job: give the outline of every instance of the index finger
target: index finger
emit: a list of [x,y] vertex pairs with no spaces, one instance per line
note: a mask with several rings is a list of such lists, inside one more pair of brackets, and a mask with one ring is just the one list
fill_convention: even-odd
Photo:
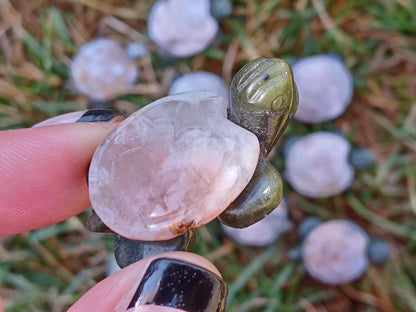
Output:
[[87,178],[87,170],[96,147],[117,123],[111,122],[105,122],[93,123],[87,122],[85,123],[73,123],[24,129],[8,130],[0,132],[0,235],[8,235],[34,229],[62,221],[83,211],[90,205],[88,193]]

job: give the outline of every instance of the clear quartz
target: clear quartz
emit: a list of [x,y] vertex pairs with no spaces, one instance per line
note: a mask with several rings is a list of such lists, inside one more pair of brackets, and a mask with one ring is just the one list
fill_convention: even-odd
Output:
[[127,238],[139,240],[165,240],[178,236],[191,227],[197,227],[210,221],[219,215],[240,193],[248,183],[254,172],[259,156],[259,143],[255,135],[229,121],[226,117],[226,105],[223,97],[208,91],[199,91],[179,94],[166,97],[152,103],[129,117],[113,130],[103,141],[97,149],[90,166],[89,177],[90,199],[96,213],[109,228]]

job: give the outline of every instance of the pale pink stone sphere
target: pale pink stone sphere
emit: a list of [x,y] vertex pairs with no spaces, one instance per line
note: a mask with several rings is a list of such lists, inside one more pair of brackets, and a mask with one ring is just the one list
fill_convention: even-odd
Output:
[[289,146],[286,155],[286,170],[285,175],[288,181],[295,191],[307,197],[314,198],[328,197],[340,193],[345,190],[352,184],[354,176],[354,168],[349,164],[348,159],[350,151],[350,144],[345,138],[338,134],[329,132],[320,131],[305,136],[295,140],[293,144]]
[[104,38],[100,38],[91,41],[83,45],[73,59],[70,70],[71,78],[76,89],[90,98],[94,100],[110,100],[116,97],[120,93],[135,83],[138,78],[138,70],[133,61],[128,57],[124,48],[117,42],[113,40]]
[[369,240],[368,236],[359,226],[352,222],[347,220],[332,220],[321,224],[316,227],[308,234],[303,243],[302,252],[302,257],[305,268],[310,275],[324,283],[335,285],[350,282],[360,277],[365,271],[368,265],[367,249]]
[[165,52],[176,57],[187,57],[198,53],[205,49],[212,42],[216,35],[218,30],[218,23],[210,14],[210,0],[157,0],[151,9],[148,16],[148,27],[149,37]]
[[342,114],[350,103],[353,95],[353,79],[351,74],[341,59],[335,56],[323,54],[304,58],[297,61],[292,65],[294,79],[298,88],[299,96],[299,104],[294,118],[305,123],[318,123],[334,119]]
[[168,94],[170,95],[184,92],[197,91],[202,91],[202,90],[215,92],[223,96],[227,103],[227,107],[229,108],[230,102],[229,98],[230,98],[229,86],[226,83],[221,77],[213,73],[205,71],[196,71],[181,75],[173,81],[169,89]]

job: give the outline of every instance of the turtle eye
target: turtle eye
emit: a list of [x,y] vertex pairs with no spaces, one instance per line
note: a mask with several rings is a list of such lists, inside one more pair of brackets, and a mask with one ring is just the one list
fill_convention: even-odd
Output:
[[278,95],[274,100],[272,104],[272,110],[275,111],[279,111],[284,110],[287,105],[287,101],[285,96],[283,95]]

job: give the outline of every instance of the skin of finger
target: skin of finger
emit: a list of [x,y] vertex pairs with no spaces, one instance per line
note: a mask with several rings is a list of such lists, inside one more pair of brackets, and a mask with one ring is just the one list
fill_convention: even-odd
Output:
[[[168,258],[180,260],[202,267],[221,277],[220,273],[214,265],[206,259],[199,255],[187,252],[177,252],[169,252],[148,257],[130,265],[103,280],[93,287],[70,308],[67,312],[78,312],[97,311],[108,312],[112,311],[117,312],[126,311],[129,304],[144,275],[149,264],[154,260],[158,258]],[[182,311],[183,310],[157,306],[148,306],[146,310],[131,309],[128,311],[164,312]]]
[[1,297],[0,298],[0,312],[4,312],[4,310],[5,312],[4,307]]
[[52,126],[0,131],[0,225],[0,235],[8,235],[30,230],[62,221],[83,211],[90,205],[86,177],[90,161],[96,148],[104,138],[118,123],[80,123],[64,124]]

